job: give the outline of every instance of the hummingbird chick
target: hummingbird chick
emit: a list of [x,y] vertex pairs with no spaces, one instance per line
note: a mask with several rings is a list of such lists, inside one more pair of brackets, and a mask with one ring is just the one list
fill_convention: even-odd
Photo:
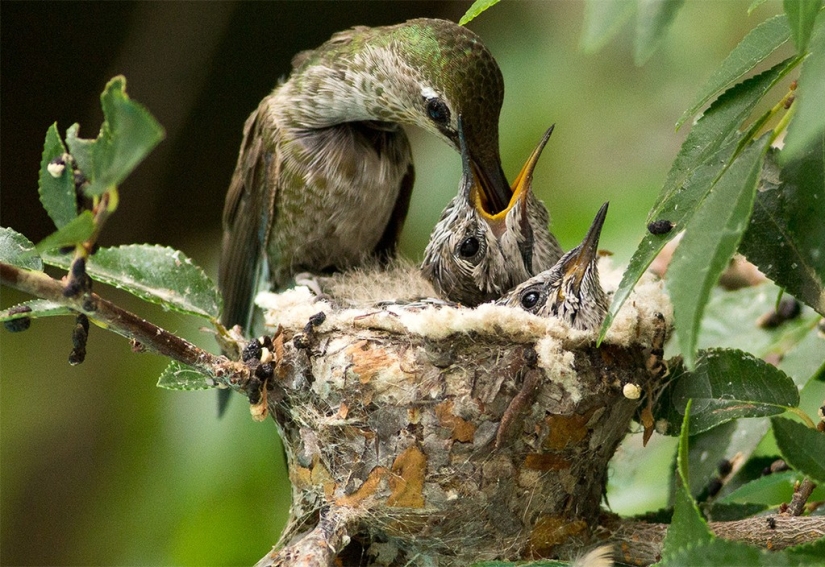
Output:
[[549,231],[549,215],[545,206],[532,191],[532,174],[539,157],[553,130],[549,128],[523,167],[512,186],[512,195],[507,207],[497,212],[491,206],[470,162],[469,150],[464,143],[461,118],[458,123],[463,172],[458,194],[447,206],[431,234],[422,265],[422,272],[443,298],[470,306],[497,299],[503,294],[528,278],[551,267],[563,253],[556,239]]
[[225,201],[219,285],[225,303],[221,322],[228,328],[239,324],[249,336],[253,326],[253,299],[258,290],[286,288],[293,276],[299,272],[325,273],[359,265],[371,258],[391,259],[408,209],[414,178],[411,148],[402,125],[420,126],[458,150],[458,115],[464,116],[465,151],[479,182],[479,190],[493,213],[504,210],[512,196],[501,166],[498,145],[498,121],[503,98],[503,77],[492,55],[473,32],[452,22],[432,19],[414,19],[398,25],[372,28],[356,27],[336,34],[317,49],[300,53],[293,59],[292,74],[264,98],[246,122],[238,159]]
[[568,252],[551,268],[522,283],[499,300],[497,304],[518,307],[539,316],[560,318],[573,328],[581,330],[590,330],[598,328],[604,320],[609,304],[608,298],[600,285],[597,264],[598,256],[597,251],[601,230],[607,213],[608,203],[604,203],[598,212],[585,238],[581,244]]

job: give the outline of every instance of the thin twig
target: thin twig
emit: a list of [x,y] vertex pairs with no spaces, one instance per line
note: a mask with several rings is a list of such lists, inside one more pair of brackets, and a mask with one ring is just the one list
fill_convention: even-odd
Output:
[[245,384],[249,376],[249,370],[243,363],[231,361],[225,357],[212,354],[181,338],[117,306],[93,293],[85,293],[75,297],[65,297],[63,284],[42,272],[22,269],[15,266],[0,262],[0,283],[40,298],[45,299],[61,304],[87,316],[113,332],[139,343],[150,351],[191,366],[211,376],[225,385],[236,384]]
[[[716,536],[727,540],[742,542],[769,550],[779,550],[801,544],[813,542],[825,536],[825,518],[815,516],[795,517],[785,514],[776,514],[768,522],[764,516],[754,517],[736,521],[710,522],[709,526]],[[608,540],[622,550],[621,561],[631,565],[649,565],[660,560],[664,537],[669,525],[646,523],[629,520],[621,520],[612,525],[606,525],[611,534]]]
[[804,510],[805,505],[812,492],[816,488],[816,484],[806,477],[799,486],[795,488],[792,498],[788,508],[788,513],[794,516],[800,516]]

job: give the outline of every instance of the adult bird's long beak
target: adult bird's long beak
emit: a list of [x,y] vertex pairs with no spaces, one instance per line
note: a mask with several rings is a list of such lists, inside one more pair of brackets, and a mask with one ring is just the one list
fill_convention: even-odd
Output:
[[[571,280],[571,287],[576,295],[580,294],[581,287],[583,279],[588,267],[596,260],[600,236],[608,208],[610,202],[606,202],[601,207],[593,221],[585,238],[582,243],[565,257],[562,271],[564,280]],[[562,286],[563,289],[568,286]]]
[[486,159],[481,160],[471,157],[472,174],[477,182],[478,194],[482,204],[481,209],[490,214],[495,214],[509,208],[509,204],[512,200],[512,192],[509,186],[499,161]]

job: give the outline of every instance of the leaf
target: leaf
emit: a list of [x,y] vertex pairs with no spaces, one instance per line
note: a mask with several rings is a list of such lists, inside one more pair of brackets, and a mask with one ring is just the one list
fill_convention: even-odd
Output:
[[761,504],[773,506],[789,501],[793,493],[794,484],[799,480],[800,474],[794,471],[784,471],[757,478],[741,486],[718,501],[725,503],[738,503]]
[[690,493],[697,498],[706,488],[712,479],[718,476],[718,462],[738,454],[741,458],[748,459],[763,438],[769,427],[767,420],[747,420],[741,419],[727,422],[711,429],[691,436],[691,440],[688,458],[691,474]]
[[129,99],[125,92],[126,81],[124,77],[118,76],[110,80],[101,96],[101,102],[105,119],[97,138],[93,140],[85,140],[77,137],[78,125],[72,126],[67,133],[67,142],[79,167],[90,183],[84,190],[88,196],[99,195],[120,184],[132,171],[164,137],[164,130],[143,106]]
[[705,567],[740,566],[746,565],[750,567],[775,567],[790,564],[782,552],[769,552],[738,542],[715,538],[691,547],[684,547],[658,564],[663,567],[672,565],[677,566]]
[[791,558],[791,564],[798,565],[821,565],[823,556],[825,556],[825,538],[820,538],[814,542],[796,546],[785,549],[783,552]]
[[631,0],[585,0],[584,27],[581,42],[581,48],[588,53],[596,52],[612,39],[624,24],[628,21],[635,11],[635,2]]
[[696,434],[726,422],[743,417],[759,417],[779,414],[799,404],[799,392],[793,381],[780,370],[744,352],[730,349],[708,349],[699,353],[695,370],[689,372],[678,361],[670,367],[672,380],[663,393],[654,411],[656,419],[666,419],[668,423],[667,435],[676,435],[689,401],[694,400],[690,424],[691,430]]
[[637,0],[637,11],[634,59],[637,66],[644,64],[655,51],[685,0]]
[[[202,269],[179,251],[166,247],[143,244],[100,249],[87,260],[86,272],[94,279],[127,291],[143,299],[176,311],[205,317],[211,320],[217,318],[221,308],[221,298],[215,286]],[[53,254],[46,257],[46,262],[52,265],[68,268],[71,262],[70,258]]]
[[96,228],[93,215],[90,211],[84,211],[71,221],[53,233],[42,240],[36,247],[38,251],[42,254],[54,249],[77,245],[88,240],[93,234]]
[[728,264],[746,228],[753,206],[755,193],[770,135],[766,134],[762,139],[749,145],[714,185],[685,229],[685,234],[674,254],[668,269],[667,287],[673,304],[675,324],[683,357],[688,368],[693,367],[699,325],[711,290]]
[[785,461],[792,467],[808,476],[817,483],[825,483],[825,434],[795,421],[785,418],[772,418],[773,431],[776,441]]
[[731,83],[741,78],[788,40],[790,36],[790,31],[786,17],[782,15],[778,15],[760,24],[748,33],[745,37],[731,52],[699,92],[696,99],[677,121],[676,128],[680,127],[714,96]]
[[753,0],[749,6],[747,10],[747,14],[750,16],[753,11],[766,2],[766,0]]
[[67,315],[76,315],[76,312],[58,303],[42,299],[36,299],[21,303],[3,311],[0,311],[0,322],[9,321],[22,318],[36,318]]
[[806,387],[811,381],[825,379],[825,363],[822,353],[825,348],[825,336],[814,327],[795,345],[793,349],[786,353],[779,364],[779,368],[793,379],[798,388]]
[[792,37],[798,53],[803,54],[807,47],[814,25],[818,13],[822,5],[822,0],[784,0],[783,7],[789,23]]
[[805,60],[802,67],[795,96],[796,113],[789,125],[784,147],[780,159],[785,163],[798,159],[806,152],[811,144],[825,132],[825,112],[822,112],[822,94],[825,90],[825,16],[820,12],[809,45],[809,54]]
[[775,152],[768,152],[751,219],[739,250],[764,273],[798,299],[825,316],[825,225],[822,221],[825,217],[825,130],[812,148],[780,170],[775,158]]
[[[811,328],[819,317],[810,310],[804,311],[799,317],[772,329],[763,329],[756,324],[759,317],[773,310],[781,289],[769,282],[728,292],[719,286],[713,289],[700,327],[698,348],[718,347],[740,349],[761,359],[770,353],[790,353],[800,344],[807,341],[804,335],[810,334]],[[790,375],[794,378],[797,386],[804,385],[796,380],[801,377],[784,370]],[[785,358],[779,366],[784,369]]]
[[688,447],[690,415],[692,402],[689,400],[685,408],[685,415],[682,425],[677,454],[676,489],[673,518],[664,539],[662,551],[662,564],[667,565],[677,553],[685,549],[712,540],[713,536],[709,529],[689,491]]
[[499,2],[501,0],[475,0],[475,1],[459,21],[459,25],[465,25],[474,19],[483,12]]
[[753,516],[767,509],[769,506],[762,504],[753,504],[723,503],[715,502],[705,510],[708,520],[713,522],[724,521],[735,521]]
[[[60,137],[55,123],[47,131],[41,163],[39,178],[39,190],[40,200],[46,211],[58,229],[63,227],[76,217],[78,213],[73,171],[70,163],[62,163],[63,158],[66,154],[66,149]],[[51,163],[55,160],[61,160],[62,166]]]
[[36,250],[35,245],[24,236],[10,228],[0,227],[0,261],[20,268],[41,271],[43,270],[43,264],[41,259]]
[[215,387],[214,379],[208,375],[190,366],[182,364],[176,361],[171,361],[164,370],[159,378],[157,385],[159,387],[171,390],[200,390],[209,389]]
[[667,242],[680,232],[684,225],[691,217],[729,161],[741,140],[738,129],[765,93],[799,63],[799,59],[788,59],[765,72],[733,87],[720,96],[691,130],[676,157],[656,203],[648,214],[648,222],[663,219],[669,220],[676,225],[676,229],[664,235],[646,234],[631,259],[612,301],[600,335],[601,340],[635,284]]

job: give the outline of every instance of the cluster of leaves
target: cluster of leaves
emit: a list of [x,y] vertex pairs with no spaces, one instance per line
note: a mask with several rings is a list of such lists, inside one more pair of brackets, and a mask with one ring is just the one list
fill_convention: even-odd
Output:
[[[0,261],[20,268],[42,272],[45,264],[68,269],[82,258],[86,274],[93,280],[117,287],[164,308],[201,317],[217,326],[222,301],[215,285],[201,268],[179,251],[157,245],[139,244],[99,249],[94,243],[106,217],[115,210],[118,200],[118,186],[164,137],[163,129],[144,107],[130,99],[125,91],[126,80],[120,76],[110,80],[100,98],[105,120],[96,139],[85,139],[78,136],[79,125],[75,124],[68,128],[64,144],[55,123],[47,131],[39,174],[39,193],[41,202],[58,229],[36,245],[10,228],[0,228]],[[36,318],[76,314],[63,304],[36,298],[0,313],[0,320],[14,327],[14,321],[27,321]],[[191,379],[181,384],[180,365],[173,364],[162,377],[162,385],[190,388],[194,380],[201,388],[206,386],[203,373],[186,374]]]
[[[820,540],[815,543],[788,548],[780,552],[770,552],[742,543],[717,538],[710,530],[690,490],[690,480],[691,460],[688,449],[689,443],[690,424],[692,420],[691,407],[694,402],[689,401],[685,409],[677,453],[676,489],[672,522],[665,539],[660,565],[820,565],[825,547],[825,540]],[[796,443],[790,439],[797,435],[799,445],[808,444],[808,449],[818,448],[820,455],[825,448],[825,436],[798,423],[784,418],[774,418],[773,423],[777,436],[787,447]],[[820,482],[825,479],[822,475],[825,470],[799,462],[795,465]]]
[[[793,412],[806,423],[773,416],[770,422],[777,447],[784,460],[797,471],[764,477],[748,462],[711,502],[703,504],[705,514],[716,519],[740,519],[788,501],[794,483],[804,475],[821,484],[825,479],[825,438],[801,409],[799,391],[825,374],[817,323],[825,312],[825,115],[820,107],[825,87],[825,14],[820,0],[785,1],[785,12],[758,25],[733,49],[676,124],[680,127],[716,97],[693,125],[648,216],[648,222],[666,221],[674,230],[646,234],[632,257],[605,321],[605,331],[642,274],[670,240],[682,235],[667,272],[667,287],[673,303],[678,355],[670,360],[671,381],[654,407],[657,429],[681,435],[673,499],[675,508],[663,555],[664,564],[716,563],[761,564],[780,560],[775,555],[768,559],[757,549],[713,538],[693,498],[702,496],[717,464],[736,454],[746,462],[769,433],[767,419],[741,420]],[[586,48],[600,48],[635,10],[637,16],[635,55],[639,64],[650,55],[680,6],[681,1],[659,2],[653,10],[636,10],[634,2],[612,2],[612,10],[602,10],[606,3],[590,1],[583,42]],[[764,286],[723,293],[714,286],[736,252],[741,253],[780,287]],[[799,318],[775,330],[759,329],[754,323],[785,290],[809,306]],[[755,75],[758,65],[792,39],[796,54]],[[788,550],[783,558],[790,564],[809,563],[816,549]],[[795,71],[799,74],[789,90],[777,93],[776,84]],[[769,100],[770,110],[753,117],[759,102]],[[780,136],[785,136],[782,150],[771,146]],[[764,362],[763,357],[778,361],[778,367]]]
[[[820,0],[784,0],[784,12],[758,25],[733,49],[676,124],[680,127],[713,101],[693,125],[674,162],[647,221],[672,230],[653,230],[644,236],[626,270],[603,327],[602,337],[639,279],[670,240],[681,238],[667,272],[667,287],[673,304],[677,345],[670,365],[671,380],[653,407],[657,430],[681,437],[672,497],[676,508],[663,555],[663,564],[806,564],[821,556],[823,545],[767,557],[758,549],[713,538],[694,499],[703,497],[719,463],[736,454],[746,462],[772,432],[777,448],[794,471],[762,477],[757,457],[748,461],[703,509],[706,516],[727,520],[744,518],[788,501],[794,483],[806,475],[821,485],[825,480],[825,436],[815,430],[813,422],[800,408],[800,391],[825,377],[825,364],[817,324],[825,313],[825,117],[821,106],[825,89],[825,11]],[[582,48],[592,52],[606,45],[635,15],[634,55],[637,65],[647,60],[664,37],[684,1],[587,0]],[[779,286],[765,285],[726,293],[715,285],[738,251]],[[754,322],[771,309],[785,291],[807,305],[800,317],[775,329],[760,329]],[[760,73],[758,66],[792,40],[796,53]],[[498,1],[477,0],[461,22],[469,21]],[[797,415],[805,424],[776,416],[787,411]],[[760,115],[752,116],[764,100],[772,107]],[[776,85],[788,83],[792,73],[798,74],[788,90],[782,91]],[[782,150],[772,146],[784,135]],[[749,12],[764,1],[754,0]]]

